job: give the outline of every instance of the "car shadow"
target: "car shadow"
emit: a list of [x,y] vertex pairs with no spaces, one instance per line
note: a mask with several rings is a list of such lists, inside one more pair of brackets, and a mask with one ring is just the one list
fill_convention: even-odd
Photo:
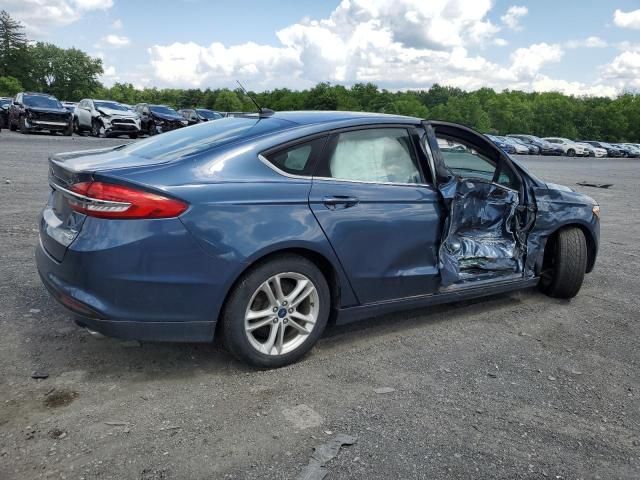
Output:
[[[80,327],[74,324],[70,314],[48,297],[44,290],[37,287],[39,291],[33,294],[43,306],[40,314],[43,318],[23,329],[23,345],[31,361],[30,370],[46,370],[53,377],[68,371],[83,370],[85,379],[91,381],[118,381],[140,382],[164,380],[202,375],[224,377],[260,371],[239,361],[221,347],[219,339],[210,344],[152,343],[143,343],[104,337],[96,338]],[[314,362],[334,355],[336,351],[355,349],[365,336],[368,343],[391,333],[400,333],[415,329],[426,329],[431,325],[462,318],[480,310],[490,316],[491,312],[511,307],[516,303],[539,294],[533,289],[442,305],[388,314],[344,325],[329,325],[316,347],[299,362],[303,367],[305,362]]]

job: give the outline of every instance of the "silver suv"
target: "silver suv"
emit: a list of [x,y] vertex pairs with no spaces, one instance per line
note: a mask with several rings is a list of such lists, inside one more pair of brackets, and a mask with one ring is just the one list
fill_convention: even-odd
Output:
[[132,138],[137,138],[141,129],[139,116],[129,108],[117,102],[105,100],[84,99],[79,102],[74,111],[74,129],[78,134],[84,131],[88,131],[94,136],[98,137],[103,134],[106,136],[116,136],[125,134]]

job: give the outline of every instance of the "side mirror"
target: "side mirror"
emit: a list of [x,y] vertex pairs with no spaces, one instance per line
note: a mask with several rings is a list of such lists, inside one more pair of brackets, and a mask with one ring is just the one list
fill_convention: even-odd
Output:
[[18,102],[13,102],[13,105],[20,106],[21,108],[22,104],[23,103]]

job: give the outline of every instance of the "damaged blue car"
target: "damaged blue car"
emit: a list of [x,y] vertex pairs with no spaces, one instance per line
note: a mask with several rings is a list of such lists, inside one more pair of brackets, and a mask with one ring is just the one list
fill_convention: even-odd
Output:
[[571,298],[579,292],[585,274],[593,270],[599,243],[599,205],[587,196],[537,178],[483,135],[461,125],[393,115],[341,112],[275,112],[262,110],[257,114],[203,123],[138,142],[112,148],[55,155],[49,161],[50,198],[42,213],[36,259],[41,279],[53,296],[73,313],[79,325],[107,335],[149,341],[208,342],[219,335],[228,349],[240,359],[260,367],[279,367],[298,360],[315,344],[329,321],[343,323],[403,309],[423,307],[536,286],[552,297]]

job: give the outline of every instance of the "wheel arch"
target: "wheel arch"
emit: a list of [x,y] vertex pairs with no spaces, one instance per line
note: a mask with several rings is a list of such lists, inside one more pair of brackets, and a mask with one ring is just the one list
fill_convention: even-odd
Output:
[[[330,294],[331,310],[329,322],[335,322],[335,311],[340,306],[342,287],[350,288],[350,285],[344,285],[344,280],[342,279],[338,270],[339,266],[335,265],[327,256],[314,249],[303,246],[291,246],[287,247],[278,248],[264,252],[252,258],[236,276],[227,291],[219,310],[219,316],[223,312],[230,296],[236,286],[248,272],[257,266],[267,262],[271,259],[280,256],[289,254],[303,257],[310,261],[319,269],[326,279]],[[217,321],[214,334],[214,338],[218,337],[222,322]]]

